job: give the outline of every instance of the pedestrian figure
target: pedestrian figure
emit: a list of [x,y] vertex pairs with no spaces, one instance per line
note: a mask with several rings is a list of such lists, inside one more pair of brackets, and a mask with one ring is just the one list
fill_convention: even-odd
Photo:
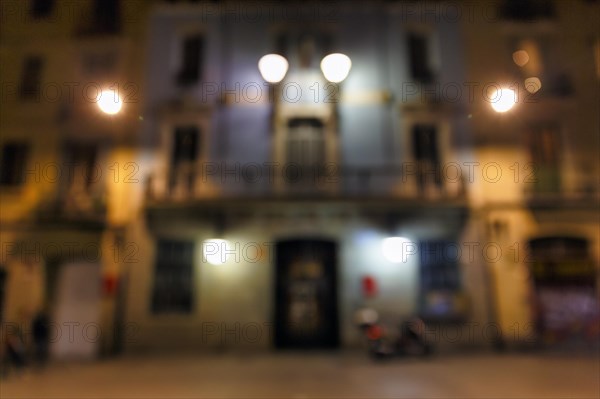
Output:
[[49,320],[46,311],[42,310],[36,316],[32,322],[32,326],[34,350],[34,358],[37,366],[42,367],[46,364],[48,357],[49,333]]
[[20,330],[7,334],[6,341],[6,352],[10,367],[15,369],[16,372],[19,373],[23,371],[26,365],[26,351],[21,332]]

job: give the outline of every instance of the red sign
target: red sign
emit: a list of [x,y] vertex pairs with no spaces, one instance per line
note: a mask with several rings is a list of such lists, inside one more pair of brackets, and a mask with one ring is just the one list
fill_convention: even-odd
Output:
[[372,297],[376,295],[377,293],[377,284],[375,280],[372,276],[364,276],[362,279],[362,285],[363,295],[368,298],[368,297]]
[[102,286],[104,295],[112,295],[116,292],[117,286],[117,277],[113,275],[105,275],[102,282]]

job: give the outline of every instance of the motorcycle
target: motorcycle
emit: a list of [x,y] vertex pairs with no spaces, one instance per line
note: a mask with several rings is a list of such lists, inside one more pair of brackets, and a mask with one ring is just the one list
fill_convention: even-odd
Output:
[[414,356],[425,357],[431,355],[433,351],[432,345],[425,337],[426,326],[422,319],[415,317],[402,321],[397,329],[392,329],[383,325],[379,321],[379,315],[374,309],[362,309],[357,312],[356,318],[358,326],[366,339],[369,355],[375,359],[386,358],[396,356]]

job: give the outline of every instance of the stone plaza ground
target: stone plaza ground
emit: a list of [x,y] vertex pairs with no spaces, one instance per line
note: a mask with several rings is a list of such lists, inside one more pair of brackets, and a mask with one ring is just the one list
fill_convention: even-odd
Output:
[[427,359],[396,359],[375,363],[361,353],[284,353],[241,355],[128,356],[89,363],[71,363],[53,364],[41,371],[28,371],[20,375],[12,374],[0,380],[0,397],[4,399],[13,398],[265,398],[551,398],[600,398],[600,358],[591,354],[497,354],[437,355]]

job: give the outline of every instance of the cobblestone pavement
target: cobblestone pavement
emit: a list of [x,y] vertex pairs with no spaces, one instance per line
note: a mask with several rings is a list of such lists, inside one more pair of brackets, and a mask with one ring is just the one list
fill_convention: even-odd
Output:
[[42,371],[29,371],[20,375],[12,374],[0,381],[0,397],[4,399],[16,397],[27,398],[223,398],[235,397],[308,398],[336,397],[341,398],[562,398],[600,398],[600,362],[598,357],[578,355],[487,354],[452,356],[439,355],[428,359],[396,359],[380,363],[374,363],[361,354],[351,353],[334,354],[320,353],[310,354],[276,353],[256,355],[202,355],[139,357],[125,357],[82,364],[54,364]]

